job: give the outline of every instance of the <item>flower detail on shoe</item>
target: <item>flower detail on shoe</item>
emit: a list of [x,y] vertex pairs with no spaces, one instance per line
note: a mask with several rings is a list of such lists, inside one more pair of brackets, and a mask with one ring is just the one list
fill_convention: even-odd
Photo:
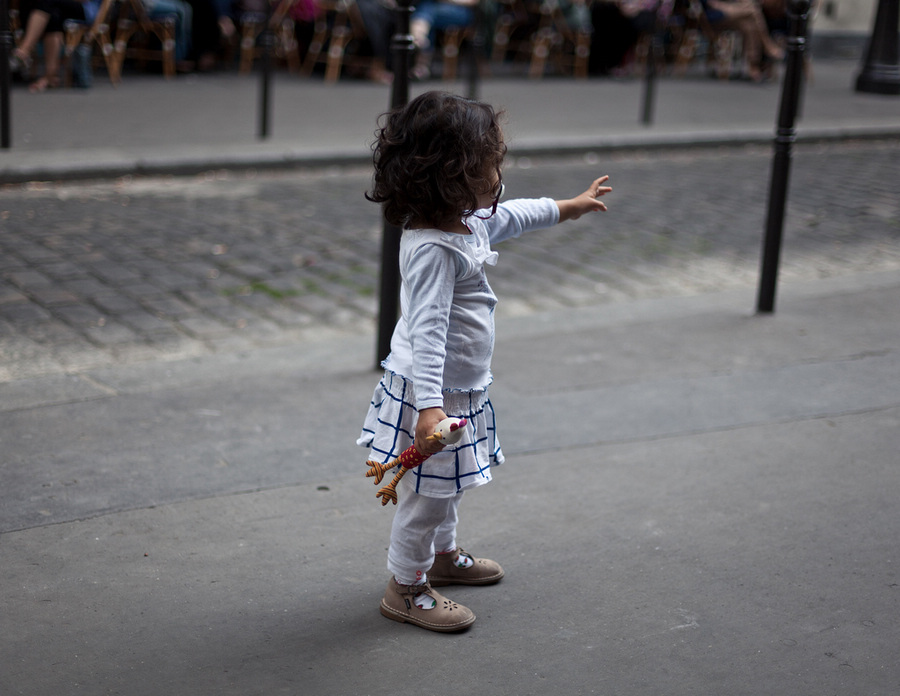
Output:
[[401,585],[392,578],[389,582],[380,609],[383,616],[402,623],[408,622],[426,629],[441,632],[454,632],[466,629],[475,621],[475,614],[466,607],[450,600],[432,589],[429,582],[419,585]]

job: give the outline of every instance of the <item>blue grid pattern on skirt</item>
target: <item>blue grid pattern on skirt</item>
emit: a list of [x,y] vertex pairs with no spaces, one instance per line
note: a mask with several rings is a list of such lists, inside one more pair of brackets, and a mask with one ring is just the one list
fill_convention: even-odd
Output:
[[[491,479],[490,466],[503,463],[503,455],[497,437],[495,412],[485,390],[469,391],[446,391],[444,409],[448,416],[463,417],[469,421],[466,434],[460,444],[447,447],[410,472],[415,478],[415,491],[425,494],[440,491],[444,494],[452,494],[469,486],[487,482]],[[401,376],[387,371],[375,391],[358,445],[371,447],[370,458],[383,463],[395,458],[414,441],[414,430],[417,414],[412,383]]]

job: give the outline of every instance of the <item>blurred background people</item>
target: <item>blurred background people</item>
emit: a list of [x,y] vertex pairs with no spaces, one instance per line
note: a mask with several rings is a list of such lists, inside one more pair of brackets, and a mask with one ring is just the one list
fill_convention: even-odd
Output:
[[10,59],[11,72],[21,74],[24,78],[30,77],[34,51],[43,38],[44,74],[32,82],[29,88],[30,92],[42,92],[49,88],[59,87],[60,81],[60,71],[63,43],[64,21],[71,20],[93,22],[99,8],[99,0],[20,0],[20,10],[24,31],[21,42],[13,49]]
[[756,83],[764,78],[768,63],[781,61],[784,57],[784,51],[771,35],[760,5],[754,0],[701,0],[707,20],[714,28],[733,29],[742,35],[746,76]]
[[410,31],[418,51],[412,71],[412,78],[420,80],[428,79],[431,74],[431,63],[433,58],[437,32],[452,27],[467,27],[472,25],[475,19],[475,9],[479,0],[425,0],[416,4],[410,23]]

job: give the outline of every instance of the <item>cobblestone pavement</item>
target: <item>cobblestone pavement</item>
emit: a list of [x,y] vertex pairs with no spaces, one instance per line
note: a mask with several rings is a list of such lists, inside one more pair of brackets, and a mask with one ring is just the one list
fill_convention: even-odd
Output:
[[[351,329],[376,318],[381,231],[378,209],[362,197],[370,179],[367,168],[265,173],[213,172],[203,176],[0,187],[0,381],[148,359],[168,359],[299,341],[332,329]],[[759,252],[764,229],[771,164],[771,148],[753,148],[634,153],[563,160],[509,161],[504,174],[508,195],[566,197],[582,191],[597,174],[609,173],[614,190],[607,198],[609,213],[589,217],[500,246],[501,262],[490,274],[503,313],[515,314],[665,295],[699,293],[739,286],[753,288],[758,281]],[[900,175],[900,141],[799,146],[795,148],[782,259],[782,279],[805,279],[900,268],[900,202],[895,187]]]

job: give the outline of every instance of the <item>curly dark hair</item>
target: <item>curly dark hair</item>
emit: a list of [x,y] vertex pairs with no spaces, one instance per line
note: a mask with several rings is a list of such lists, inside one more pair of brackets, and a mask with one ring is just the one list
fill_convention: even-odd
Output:
[[372,191],[365,194],[368,200],[383,204],[385,218],[393,225],[441,228],[455,223],[478,208],[477,197],[489,191],[491,173],[499,171],[506,152],[498,113],[489,105],[445,92],[431,91],[421,95],[405,106],[382,115],[373,148],[375,169]]

